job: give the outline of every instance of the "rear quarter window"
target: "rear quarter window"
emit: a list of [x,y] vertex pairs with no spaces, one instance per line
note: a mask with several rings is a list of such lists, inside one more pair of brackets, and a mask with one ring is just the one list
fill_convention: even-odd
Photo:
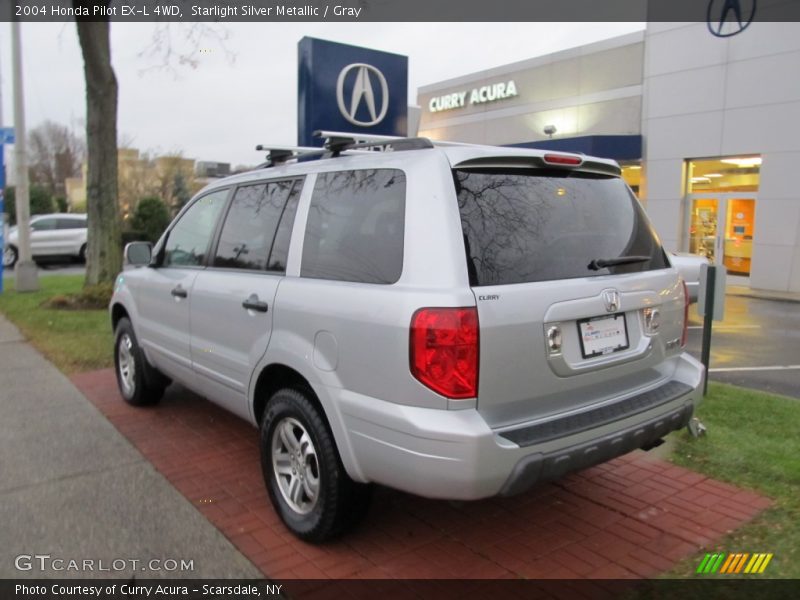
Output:
[[[668,263],[660,243],[636,199],[620,178],[560,169],[454,170],[454,177],[463,232],[466,256],[471,286],[485,286],[578,278],[668,268]],[[592,261],[634,256],[646,258],[638,262],[600,268],[590,268]]]
[[304,241],[301,273],[302,277],[380,284],[391,284],[398,280],[402,271],[405,210],[406,178],[402,171],[391,169],[370,169],[322,173],[318,175],[311,200]]

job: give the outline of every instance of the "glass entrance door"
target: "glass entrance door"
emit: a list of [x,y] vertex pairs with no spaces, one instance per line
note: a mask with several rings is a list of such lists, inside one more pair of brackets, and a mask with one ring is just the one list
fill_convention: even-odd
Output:
[[751,268],[752,245],[755,223],[755,210],[756,198],[745,194],[689,194],[689,223],[688,228],[689,252],[704,255],[716,264],[725,266],[730,275],[749,277]]

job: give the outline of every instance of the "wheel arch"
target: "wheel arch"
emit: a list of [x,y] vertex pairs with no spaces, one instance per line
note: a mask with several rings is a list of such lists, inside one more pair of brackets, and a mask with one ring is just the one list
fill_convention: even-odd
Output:
[[332,435],[336,444],[337,450],[348,475],[355,481],[363,483],[369,482],[363,475],[353,452],[346,432],[331,399],[326,396],[324,385],[313,385],[306,376],[291,367],[279,362],[274,362],[263,367],[257,377],[253,390],[251,408],[251,416],[256,425],[260,425],[266,404],[273,393],[281,389],[288,388],[295,389],[305,393],[310,401],[317,409]]
[[116,331],[117,326],[119,322],[122,318],[128,318],[130,321],[130,316],[127,310],[124,305],[119,302],[115,302],[111,308],[111,317],[112,331]]

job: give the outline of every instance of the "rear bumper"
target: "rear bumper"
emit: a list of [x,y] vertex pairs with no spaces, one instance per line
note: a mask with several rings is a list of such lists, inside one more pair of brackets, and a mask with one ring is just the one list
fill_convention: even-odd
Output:
[[605,461],[651,443],[668,433],[686,425],[702,395],[703,366],[686,353],[677,358],[677,367],[671,379],[656,386],[582,412],[500,431],[492,430],[476,410],[441,410],[402,406],[339,389],[327,389],[337,410],[345,439],[337,440],[350,476],[361,481],[378,483],[426,497],[465,500],[519,493],[539,482],[555,479],[568,472]]

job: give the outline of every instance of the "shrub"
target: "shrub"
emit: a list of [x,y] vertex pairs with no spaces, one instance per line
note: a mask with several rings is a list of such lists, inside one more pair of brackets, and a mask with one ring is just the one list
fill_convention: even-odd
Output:
[[47,308],[70,310],[106,309],[113,293],[113,283],[102,283],[96,285],[86,286],[79,292],[75,294],[59,295],[54,296],[42,304]]
[[[29,191],[30,215],[48,214],[55,212],[56,207],[54,199],[47,189],[38,185],[31,185]],[[16,224],[16,210],[15,193],[16,191],[14,187],[6,187],[4,195],[4,210],[9,216],[9,224],[12,225]]]
[[169,212],[165,203],[159,197],[146,197],[140,200],[130,221],[130,228],[135,231],[144,233],[144,240],[156,242],[168,225],[170,221]]

